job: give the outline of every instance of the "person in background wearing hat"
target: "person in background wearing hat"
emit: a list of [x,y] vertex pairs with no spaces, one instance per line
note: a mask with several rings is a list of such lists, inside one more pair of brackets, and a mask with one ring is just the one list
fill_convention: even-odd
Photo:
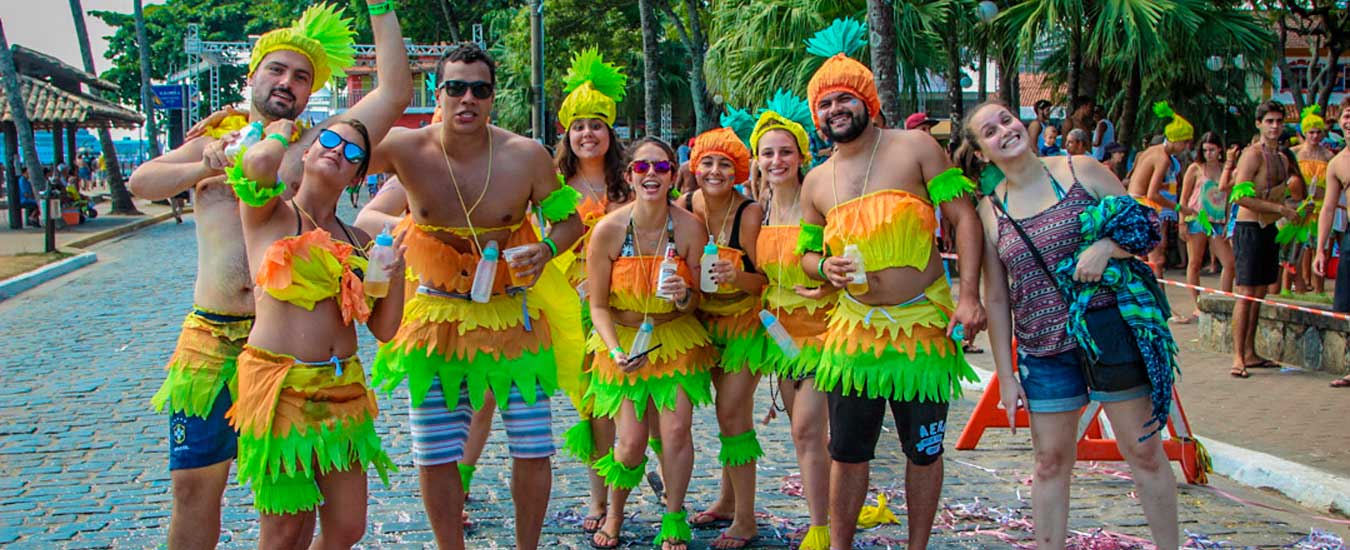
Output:
[[[1161,215],[1163,211],[1171,211],[1177,209],[1177,204],[1162,194],[1169,183],[1176,181],[1181,164],[1173,158],[1189,149],[1193,138],[1194,129],[1186,119],[1174,113],[1165,100],[1154,105],[1154,114],[1162,119],[1171,119],[1164,129],[1165,138],[1163,142],[1149,147],[1138,155],[1128,183],[1128,192],[1137,200]],[[1157,277],[1162,278],[1165,259],[1166,241],[1164,232],[1164,239],[1149,254],[1147,259]],[[1182,216],[1195,215],[1188,207],[1182,206]]]
[[905,119],[905,130],[919,130],[931,134],[932,127],[940,121],[928,117],[927,113],[923,112],[916,112]]
[[[949,401],[961,396],[960,380],[975,380],[960,348],[958,326],[971,336],[984,328],[985,314],[979,299],[980,264],[983,251],[982,231],[972,201],[964,199],[976,191],[973,183],[956,169],[940,145],[926,133],[877,129],[871,122],[881,105],[871,70],[847,54],[866,42],[864,26],[855,20],[837,20],[807,42],[808,52],[827,58],[807,84],[814,121],[837,146],[834,156],[806,175],[802,193],[802,224],[797,250],[802,253],[802,269],[811,277],[844,289],[826,327],[821,361],[816,373],[816,388],[828,394],[832,470],[830,488],[830,541],[833,548],[851,548],[869,483],[869,462],[874,458],[887,407],[893,412],[901,447],[907,459],[905,478],[909,547],[927,547],[943,483],[943,442]],[[954,223],[961,276],[959,304],[953,299],[933,237],[938,206]]]
[[[1332,240],[1336,236],[1335,220],[1338,216],[1344,189],[1350,185],[1350,147],[1346,147],[1330,161],[1327,173],[1326,195],[1319,215],[1316,252],[1312,267],[1313,271],[1319,275],[1325,275],[1326,271],[1327,256]],[[1350,312],[1350,265],[1338,269],[1334,289],[1333,310],[1342,313]],[[1350,94],[1342,100],[1339,118],[1340,125],[1343,131],[1350,129]],[[1330,382],[1332,388],[1350,388],[1350,374]],[[1342,238],[1339,248],[1344,252],[1346,243]]]
[[[151,400],[158,410],[170,410],[169,466],[174,494],[173,512],[169,530],[168,548],[212,548],[219,539],[221,499],[239,438],[224,417],[235,396],[237,359],[253,325],[255,306],[236,193],[225,182],[225,169],[235,164],[223,151],[246,125],[295,118],[303,112],[311,95],[352,64],[353,33],[348,27],[351,21],[323,7],[308,9],[294,25],[266,33],[253,45],[247,81],[253,91],[247,114],[228,109],[211,115],[189,134],[190,139],[179,148],[142,165],[132,173],[128,187],[136,196],[159,201],[194,188],[198,263],[193,310],[187,317],[163,385]],[[300,158],[319,131],[297,129],[296,134],[267,136],[291,145],[277,177],[288,189],[296,189],[304,172]],[[367,0],[377,44],[377,58],[385,58],[390,40],[402,55],[401,32],[390,1]],[[409,95],[409,89],[395,90],[380,64],[381,94]],[[384,107],[364,101],[342,116],[362,117],[360,110]]]
[[1298,160],[1298,164],[1306,189],[1305,200],[1299,206],[1300,221],[1291,223],[1281,230],[1288,236],[1281,240],[1291,242],[1296,249],[1294,272],[1285,271],[1283,288],[1296,292],[1315,292],[1322,295],[1325,291],[1325,277],[1313,273],[1310,268],[1316,236],[1316,219],[1325,195],[1328,164],[1334,155],[1325,145],[1324,140],[1327,135],[1327,125],[1320,113],[1320,105],[1310,105],[1303,110],[1299,128],[1305,141],[1291,149]]

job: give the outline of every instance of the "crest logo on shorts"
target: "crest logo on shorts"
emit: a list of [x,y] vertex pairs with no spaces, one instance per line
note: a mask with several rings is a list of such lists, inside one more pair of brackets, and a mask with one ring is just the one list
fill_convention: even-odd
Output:
[[175,420],[171,429],[171,433],[174,444],[179,445],[183,444],[186,439],[186,426],[184,422],[180,420]]

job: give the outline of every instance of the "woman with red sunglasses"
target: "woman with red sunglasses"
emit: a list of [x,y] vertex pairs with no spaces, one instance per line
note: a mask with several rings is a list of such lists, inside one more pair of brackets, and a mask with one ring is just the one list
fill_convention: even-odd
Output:
[[593,331],[587,348],[595,353],[586,398],[593,400],[593,416],[613,419],[619,436],[614,449],[593,464],[610,489],[608,515],[591,542],[597,548],[618,548],[627,496],[640,482],[645,472],[649,422],[652,418],[664,444],[660,460],[666,486],[666,510],[655,542],[664,550],[683,550],[692,537],[683,504],[692,472],[694,453],[691,437],[692,409],[711,402],[709,369],[716,360],[706,332],[692,314],[701,299],[692,284],[706,239],[702,222],[685,210],[671,207],[668,194],[674,183],[675,153],[665,142],[648,137],[634,144],[626,177],[637,199],[603,217],[592,230],[586,257]]

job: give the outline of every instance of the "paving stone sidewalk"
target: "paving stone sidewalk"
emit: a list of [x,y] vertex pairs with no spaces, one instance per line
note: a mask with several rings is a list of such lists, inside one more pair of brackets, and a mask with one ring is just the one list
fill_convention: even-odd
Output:
[[[148,400],[162,380],[161,366],[172,350],[182,316],[190,306],[195,254],[192,222],[161,224],[97,247],[100,263],[0,304],[0,333],[8,337],[0,355],[0,544],[4,548],[158,548],[164,540],[169,514],[170,493],[165,450],[167,419],[150,411]],[[977,451],[953,451],[951,445],[974,404],[969,400],[954,403],[950,415],[943,512],[932,548],[1004,548],[1029,541],[1030,487],[1031,448],[1027,433],[990,432]],[[1271,547],[1292,544],[1316,527],[1347,536],[1346,528],[1322,521],[1285,500],[1215,480],[1214,488],[1180,487],[1182,528],[1235,545]],[[401,468],[386,488],[372,475],[367,548],[424,548],[432,540],[417,492],[416,472],[411,465],[406,392],[382,399],[379,427],[385,446]],[[1148,535],[1123,464],[1080,464],[1073,489],[1071,528],[1087,533],[1100,528],[1134,537]],[[806,517],[804,500],[784,492],[785,480],[796,468],[785,416],[758,428],[767,455],[759,466],[760,548],[785,548]],[[480,464],[469,509],[477,525],[470,533],[469,548],[511,548],[512,518],[504,435],[495,432]],[[542,544],[554,548],[590,548],[579,528],[587,484],[583,465],[561,456],[555,462],[554,490]],[[697,412],[695,441],[699,448],[689,504],[694,512],[711,503],[716,494],[715,423],[711,408]],[[221,548],[255,547],[258,525],[248,489],[233,484],[227,492]],[[892,506],[903,520],[903,461],[889,424],[873,468],[873,486],[892,495]],[[626,523],[625,535],[631,547],[648,547],[661,511],[645,488],[633,495],[635,518]],[[859,548],[901,547],[905,526],[891,525],[861,534]],[[574,418],[565,399],[555,399],[555,433],[558,437]],[[1282,512],[1241,503],[1216,494],[1215,487],[1263,505],[1289,510]],[[766,413],[771,393],[765,382],[756,400],[756,418]],[[704,549],[718,531],[696,531],[692,549]],[[363,328],[361,357],[369,362],[375,347]]]

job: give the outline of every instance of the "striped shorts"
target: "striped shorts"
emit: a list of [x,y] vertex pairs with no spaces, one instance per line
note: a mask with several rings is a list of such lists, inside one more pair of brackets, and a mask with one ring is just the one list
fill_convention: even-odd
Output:
[[[412,428],[414,464],[418,466],[431,466],[459,462],[462,458],[473,412],[466,384],[460,386],[456,402],[452,407],[446,400],[444,390],[438,378],[430,387],[420,408],[410,406],[410,416]],[[534,405],[526,404],[518,387],[513,384],[505,408],[501,413],[507,432],[509,452],[512,458],[530,459],[551,457],[556,452],[551,430],[551,414],[549,396],[536,385]]]

